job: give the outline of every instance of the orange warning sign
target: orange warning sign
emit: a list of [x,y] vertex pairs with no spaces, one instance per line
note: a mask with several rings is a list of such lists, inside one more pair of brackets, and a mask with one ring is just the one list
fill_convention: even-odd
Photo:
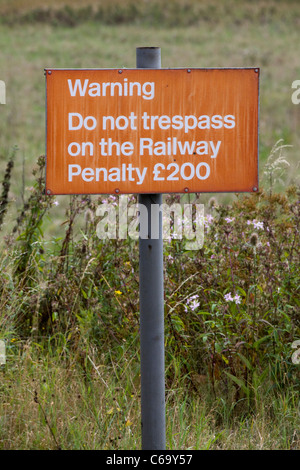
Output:
[[240,69],[46,69],[47,116],[46,189],[48,194],[176,193],[189,192],[247,192],[256,191],[258,187],[258,133],[259,69],[248,68]]

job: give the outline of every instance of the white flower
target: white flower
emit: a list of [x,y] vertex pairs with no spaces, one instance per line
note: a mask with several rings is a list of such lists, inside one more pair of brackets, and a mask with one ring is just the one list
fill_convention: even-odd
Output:
[[200,302],[197,301],[197,300],[199,296],[200,295],[197,294],[193,295],[187,299],[185,307],[184,308],[186,313],[188,310],[187,306],[188,304],[192,311],[194,311],[198,306],[199,308]]
[[233,299],[231,293],[230,291],[227,295],[226,293],[224,297],[227,302],[229,301],[233,301]]
[[241,302],[241,297],[237,294],[235,295],[233,300],[234,300],[236,304],[240,304]]
[[263,223],[264,222],[258,222],[260,221],[253,220],[253,224],[256,229],[262,229],[264,228]]
[[200,295],[196,294],[192,296],[187,299],[187,303],[189,303],[193,301],[199,297],[199,296]]
[[199,308],[200,303],[195,300],[193,300],[190,305],[190,307],[192,310],[193,312],[198,306]]
[[236,293],[234,297],[233,298],[230,291],[227,295],[226,293],[224,297],[227,302],[232,301],[233,301],[237,304],[240,304],[241,302],[241,297],[237,294]]

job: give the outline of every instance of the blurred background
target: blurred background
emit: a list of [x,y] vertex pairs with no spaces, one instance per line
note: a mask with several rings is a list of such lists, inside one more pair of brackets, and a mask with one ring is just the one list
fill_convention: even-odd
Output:
[[0,0],[0,79],[6,82],[6,105],[1,105],[0,132],[0,172],[4,171],[8,154],[16,144],[17,149],[12,190],[17,201],[20,197],[21,185],[30,186],[32,178],[32,169],[39,155],[45,154],[45,94],[44,67],[78,68],[82,67],[105,68],[135,67],[135,49],[139,46],[158,46],[162,49],[162,67],[261,67],[260,96],[260,175],[273,146],[282,138],[281,145],[292,145],[285,149],[289,164],[289,176],[294,179],[299,172],[297,165],[300,140],[299,133],[300,106],[294,105],[291,100],[293,80],[300,79],[299,47],[300,41],[300,6],[298,1],[262,0],[257,2],[232,0],[221,1],[185,0],[141,0],[88,0],[84,2],[73,0]]

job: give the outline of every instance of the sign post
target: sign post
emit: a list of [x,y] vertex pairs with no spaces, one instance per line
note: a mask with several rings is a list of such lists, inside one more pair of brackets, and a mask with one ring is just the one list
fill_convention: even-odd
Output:
[[165,428],[164,311],[162,202],[162,193],[251,192],[258,190],[258,162],[259,68],[188,69],[161,69],[161,48],[146,47],[136,49],[136,69],[46,69],[47,122],[46,177],[46,194],[139,194],[140,216],[139,256],[140,266],[140,321],[142,450],[164,450],[166,445]]
[[[139,204],[143,204],[146,208],[147,218],[140,217],[139,259],[140,293],[140,340],[141,362],[141,393],[142,449],[149,450],[165,450],[165,377],[164,354],[164,297],[163,274],[163,248],[162,225],[162,215],[159,209],[162,203],[162,194],[139,194]],[[150,68],[157,69],[161,67],[161,48],[136,48],[136,60],[137,68]]]

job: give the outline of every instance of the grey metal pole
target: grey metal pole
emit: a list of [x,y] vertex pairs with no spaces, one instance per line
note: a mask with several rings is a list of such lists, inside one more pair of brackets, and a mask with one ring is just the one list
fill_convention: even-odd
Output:
[[[141,362],[141,398],[142,450],[164,450],[166,445],[165,416],[165,373],[164,350],[164,301],[162,215],[158,209],[162,203],[162,194],[139,194],[139,203],[147,207],[147,219],[141,216],[140,223],[139,254],[140,260],[140,340]],[[136,60],[137,68],[161,68],[161,50],[157,47],[136,48]]]

